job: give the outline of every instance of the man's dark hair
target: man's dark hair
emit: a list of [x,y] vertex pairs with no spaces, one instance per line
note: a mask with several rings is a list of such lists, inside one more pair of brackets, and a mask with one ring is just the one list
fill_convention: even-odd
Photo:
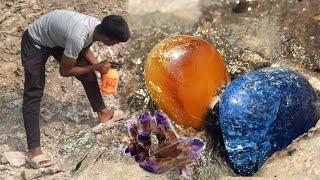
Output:
[[130,31],[127,23],[122,16],[114,15],[109,15],[111,16],[106,16],[102,21],[96,28],[98,31],[98,32],[103,34],[112,39],[116,40],[120,42],[127,42],[130,36]]

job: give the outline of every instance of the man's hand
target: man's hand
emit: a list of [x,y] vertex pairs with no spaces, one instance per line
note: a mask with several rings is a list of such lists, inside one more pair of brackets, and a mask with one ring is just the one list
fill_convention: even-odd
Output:
[[94,65],[94,68],[95,70],[100,72],[100,74],[104,74],[105,73],[110,69],[111,65],[107,60],[100,62],[96,59],[89,47],[84,50],[84,55],[88,62]]
[[110,68],[111,68],[111,64],[107,62],[109,61],[105,60],[100,62],[99,63],[94,65],[95,66],[95,70],[101,72],[99,73],[103,74],[107,73]]

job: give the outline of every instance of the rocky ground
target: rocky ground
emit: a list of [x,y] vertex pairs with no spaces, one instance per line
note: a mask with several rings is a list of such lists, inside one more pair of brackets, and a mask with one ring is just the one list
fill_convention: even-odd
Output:
[[[177,34],[188,34],[202,37],[217,47],[224,58],[232,78],[254,69],[270,66],[278,66],[290,68],[304,75],[319,94],[320,90],[320,2],[316,0],[305,0],[253,1],[237,5],[233,1],[193,0],[188,1],[178,0],[174,1],[164,0],[116,0],[100,1],[96,0],[88,2],[84,0],[72,1],[44,0],[22,0],[16,1],[2,0],[0,4],[0,78],[0,152],[1,156],[0,167],[0,179],[94,179],[179,179],[175,171],[159,175],[153,175],[142,170],[129,158],[123,155],[123,140],[127,135],[122,120],[111,123],[107,130],[92,133],[92,129],[97,123],[96,116],[90,108],[80,83],[74,78],[63,78],[59,76],[58,65],[54,59],[48,60],[46,74],[46,86],[41,109],[41,127],[42,145],[47,153],[53,156],[57,163],[52,167],[34,170],[25,162],[25,135],[21,111],[23,86],[23,71],[20,60],[20,38],[24,29],[40,15],[54,9],[72,9],[101,18],[109,14],[122,14],[128,19],[132,28],[132,38],[128,43],[105,49],[99,44],[92,48],[100,60],[113,55],[126,63],[121,73],[120,90],[116,95],[104,97],[107,105],[130,112],[131,116],[147,108],[150,99],[144,85],[143,74],[143,63],[150,49],[163,38]],[[259,177],[281,179],[319,179],[320,173],[316,163],[320,161],[320,123],[284,150],[274,154],[255,176]],[[216,136],[211,137],[207,131],[179,131],[186,135],[196,135],[208,142],[208,147],[197,164],[189,168],[193,179],[222,179],[238,178],[227,165],[223,157],[223,151]]]

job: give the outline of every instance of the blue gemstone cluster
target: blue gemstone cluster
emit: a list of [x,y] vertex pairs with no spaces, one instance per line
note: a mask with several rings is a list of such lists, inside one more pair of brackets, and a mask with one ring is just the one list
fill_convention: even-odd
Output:
[[277,68],[265,68],[245,74],[233,81],[226,89],[221,99],[219,106],[219,116],[223,139],[227,153],[227,159],[234,171],[242,175],[253,175],[274,152],[284,148],[299,136],[315,125],[319,118],[316,107],[317,99],[317,95],[307,80],[300,75],[290,70]]

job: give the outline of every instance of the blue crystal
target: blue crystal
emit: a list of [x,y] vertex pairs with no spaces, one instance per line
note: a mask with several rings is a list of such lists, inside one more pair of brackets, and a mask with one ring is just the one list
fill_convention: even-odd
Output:
[[246,74],[233,81],[227,88],[222,96],[219,108],[220,125],[227,154],[227,159],[234,171],[242,175],[252,175],[257,172],[266,160],[276,151],[283,149],[299,136],[315,125],[319,118],[316,107],[317,100],[317,96],[315,92],[308,82],[300,75],[290,70],[277,68],[264,68]]

